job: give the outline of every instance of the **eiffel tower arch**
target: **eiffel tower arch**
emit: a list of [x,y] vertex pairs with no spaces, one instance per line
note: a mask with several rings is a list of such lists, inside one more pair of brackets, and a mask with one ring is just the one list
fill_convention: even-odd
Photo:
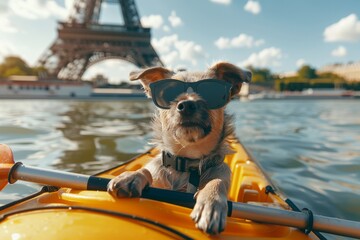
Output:
[[[80,80],[87,68],[101,61],[108,59],[119,59],[127,61],[139,67],[160,66],[164,66],[151,44],[151,29],[142,27],[136,5],[134,0],[75,0],[72,11],[67,21],[58,23],[58,34],[57,38],[54,42],[39,59],[39,65],[45,67],[53,77],[57,77],[61,79]],[[101,8],[103,2],[108,2],[118,4],[122,14],[124,24],[99,24]]]

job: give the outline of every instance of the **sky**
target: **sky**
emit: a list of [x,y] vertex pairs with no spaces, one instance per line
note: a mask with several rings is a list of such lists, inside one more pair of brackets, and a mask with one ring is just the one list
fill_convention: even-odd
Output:
[[[174,69],[185,68],[189,70],[204,70],[217,61],[227,61],[244,68],[250,65],[261,68],[268,68],[274,73],[296,72],[304,63],[318,69],[329,64],[355,62],[360,61],[360,0],[191,0],[135,0],[143,27],[152,27],[152,44],[167,68]],[[71,11],[73,0],[0,0],[0,62],[5,56],[12,55],[21,56],[30,66],[35,66],[40,57],[57,37],[56,27],[58,21],[65,21]],[[126,80],[130,71],[137,69],[133,64],[120,60],[106,60],[94,65],[87,70],[83,77],[88,79],[99,73],[105,75],[113,83]],[[103,5],[100,19],[101,23],[123,24],[122,16],[117,4],[105,3]]]

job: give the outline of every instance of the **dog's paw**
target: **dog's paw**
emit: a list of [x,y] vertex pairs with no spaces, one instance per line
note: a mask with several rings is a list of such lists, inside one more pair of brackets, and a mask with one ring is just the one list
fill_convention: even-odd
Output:
[[209,234],[214,235],[218,234],[224,230],[226,224],[227,210],[227,200],[226,196],[222,196],[217,194],[210,195],[201,191],[196,194],[196,203],[194,208],[190,216],[195,221],[196,227],[204,232]]
[[151,184],[152,178],[150,172],[146,169],[140,169],[133,172],[125,172],[114,178],[109,182],[108,187],[108,191],[112,196],[120,198],[123,197],[140,197],[143,189],[147,186]]

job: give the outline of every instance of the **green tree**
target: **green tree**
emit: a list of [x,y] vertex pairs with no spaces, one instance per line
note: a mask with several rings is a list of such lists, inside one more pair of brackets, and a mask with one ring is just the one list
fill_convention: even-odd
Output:
[[35,75],[39,76],[40,77],[45,77],[49,74],[47,70],[44,66],[40,66],[32,68],[32,74]]
[[316,73],[316,69],[311,67],[312,66],[307,65],[303,65],[298,71],[298,73],[297,71],[299,77],[302,78],[308,79],[312,79],[317,77]]
[[252,82],[259,83],[268,83],[273,81],[274,79],[272,74],[270,70],[266,68],[255,68],[251,66],[247,68],[252,72]]
[[28,75],[27,73],[23,71],[20,67],[16,66],[14,67],[13,67],[6,69],[3,75],[3,77],[7,77],[15,75]]
[[33,69],[30,67],[29,67],[27,63],[19,57],[15,56],[8,56],[7,58],[6,56],[3,62],[0,66],[0,77],[7,77],[13,75],[32,75],[33,73]]
[[344,79],[336,74],[329,72],[325,72],[320,74],[317,76],[320,78],[337,79],[344,80]]

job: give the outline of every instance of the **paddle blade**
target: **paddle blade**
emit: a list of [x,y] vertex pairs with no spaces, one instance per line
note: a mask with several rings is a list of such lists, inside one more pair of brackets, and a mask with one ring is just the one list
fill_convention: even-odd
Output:
[[8,146],[4,144],[0,144],[0,191],[5,187],[8,182],[8,175],[10,170],[14,163],[14,159],[12,151],[9,146]]

